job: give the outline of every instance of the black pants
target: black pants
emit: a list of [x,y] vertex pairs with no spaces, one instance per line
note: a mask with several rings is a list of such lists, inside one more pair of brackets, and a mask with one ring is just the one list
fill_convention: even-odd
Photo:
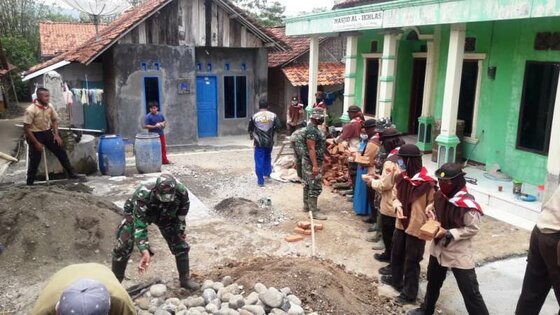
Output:
[[392,252],[393,240],[393,235],[395,230],[395,226],[396,218],[394,217],[388,216],[381,214],[381,229],[382,237],[385,247],[385,252],[391,257]]
[[[467,310],[470,315],[487,315],[489,314],[484,301],[479,291],[479,287],[476,276],[475,269],[464,269],[452,268],[452,271],[456,280],[460,291],[463,297]],[[440,294],[440,290],[446,278],[448,268],[440,265],[434,256],[430,256],[427,276],[428,282],[426,294],[422,307],[427,315],[433,314],[435,310],[435,306]]]
[[354,189],[356,183],[357,171],[358,164],[354,162],[348,162],[348,168],[349,176],[351,180],[352,184],[352,189]]
[[551,288],[553,288],[557,300],[560,305],[560,262],[558,254],[560,243],[560,233],[548,234],[544,234],[535,226],[531,236],[526,270],[523,282],[522,291],[517,306],[515,315],[538,315]]
[[[53,131],[49,130],[47,131],[35,132],[33,133],[38,142],[44,145],[44,149],[49,149],[57,158],[60,162],[63,167],[69,175],[74,174],[73,170],[65,150],[54,141],[54,136]],[[29,161],[27,173],[27,184],[31,186],[34,182],[38,167],[41,161],[42,156],[42,152],[36,150],[33,144],[29,143]]]
[[425,241],[419,239],[413,236],[406,234],[404,230],[395,229],[393,236],[393,244],[391,256],[391,260],[393,284],[394,287],[398,288],[403,287],[401,293],[410,299],[416,298],[417,296],[419,286],[420,266],[420,262],[423,258],[425,245]]
[[366,190],[367,194],[366,193],[371,212],[370,215],[374,222],[378,219],[377,218],[379,207],[379,203],[375,201],[380,198],[378,198],[377,195],[378,194],[371,186],[367,186]]

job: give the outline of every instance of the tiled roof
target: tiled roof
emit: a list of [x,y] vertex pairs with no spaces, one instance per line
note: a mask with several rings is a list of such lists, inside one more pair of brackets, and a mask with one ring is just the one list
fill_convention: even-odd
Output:
[[[130,30],[135,27],[141,22],[174,0],[147,0],[140,5],[123,13],[120,17],[99,32],[99,39],[93,36],[77,47],[29,69],[26,73],[27,75],[62,61],[75,62],[86,64],[92,61],[124,35]],[[265,34],[270,42],[279,45],[278,41],[267,30],[256,23],[248,17],[247,13],[237,7],[227,0],[219,0],[240,15]]]
[[334,10],[339,9],[348,8],[366,5],[371,4],[386,2],[392,1],[394,0],[344,0],[334,5],[332,9]]
[[37,71],[62,61],[77,62],[84,64],[89,63],[107,48],[138,23],[158,10],[173,0],[148,0],[133,9],[125,11],[120,17],[100,31],[98,41],[95,35],[91,37],[81,45],[43,63],[36,65],[28,70],[27,74]]
[[0,65],[0,77],[4,76],[6,74],[16,68],[14,65],[8,63],[7,68],[4,68],[4,67]]
[[281,27],[275,27],[267,28],[268,32],[272,34],[276,38],[284,43],[285,43],[287,50],[282,52],[274,51],[271,50],[268,55],[268,63],[269,67],[275,67],[283,65],[292,60],[296,58],[309,50],[309,37],[287,37],[285,34],[285,27],[283,26]]
[[[82,44],[91,37],[95,35],[95,25],[90,23],[42,22],[39,25],[40,44],[41,50],[41,56],[46,57],[52,57],[70,50]],[[100,31],[107,26],[106,24],[102,24],[98,26]]]
[[[337,62],[323,62],[319,63],[318,84],[324,86],[344,84],[344,79],[345,65]],[[303,86],[308,85],[309,75],[308,64],[293,64],[282,68],[282,70],[293,86]]]

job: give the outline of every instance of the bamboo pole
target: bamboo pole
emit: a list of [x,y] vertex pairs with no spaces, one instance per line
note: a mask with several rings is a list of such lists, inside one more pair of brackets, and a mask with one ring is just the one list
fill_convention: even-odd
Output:
[[315,230],[314,226],[313,215],[312,211],[309,211],[309,215],[311,224],[311,228],[312,246],[312,257],[315,257],[316,251],[315,252],[316,247],[315,238]]

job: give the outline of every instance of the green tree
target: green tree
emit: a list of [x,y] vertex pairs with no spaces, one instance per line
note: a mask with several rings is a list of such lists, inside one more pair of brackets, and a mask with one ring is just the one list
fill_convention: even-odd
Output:
[[273,26],[278,26],[282,25],[285,18],[284,11],[285,13],[285,7],[281,3],[277,1],[261,0],[234,0],[235,3],[241,8],[245,10],[254,18],[261,24],[268,27]]

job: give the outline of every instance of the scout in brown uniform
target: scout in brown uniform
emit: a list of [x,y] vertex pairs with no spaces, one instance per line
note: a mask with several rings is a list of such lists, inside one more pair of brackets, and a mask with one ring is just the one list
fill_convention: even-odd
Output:
[[531,236],[526,270],[523,282],[522,292],[518,302],[515,315],[538,315],[551,288],[553,289],[558,302],[560,305],[560,187],[558,187],[548,201],[544,204],[542,212],[533,231]]
[[381,281],[392,286],[398,290],[402,290],[396,301],[402,304],[414,303],[418,293],[420,270],[420,262],[424,255],[425,241],[419,238],[420,228],[427,222],[426,207],[433,203],[436,181],[422,165],[422,154],[416,145],[410,144],[404,144],[400,149],[398,154],[401,159],[398,163],[404,163],[403,167],[405,171],[398,175],[393,192],[393,207],[396,213],[396,224],[393,236],[393,244],[391,260],[392,276],[382,276]]
[[[390,262],[392,250],[392,240],[395,227],[396,215],[393,206],[393,190],[397,176],[401,173],[397,163],[398,158],[398,153],[400,146],[404,144],[397,129],[393,128],[386,128],[381,137],[383,148],[388,154],[383,164],[381,176],[377,176],[374,180],[370,181],[370,187],[381,195],[380,209],[381,221],[381,230],[382,238],[385,250],[383,253],[377,253],[373,255],[375,259],[382,262]],[[380,269],[380,274],[385,275],[392,274],[390,265]]]
[[[380,137],[377,121],[374,119],[369,119],[364,122],[364,129],[368,136],[368,141],[362,155],[369,160],[369,164],[367,170],[367,175],[372,176],[375,174],[375,158],[379,152],[381,146]],[[372,223],[377,220],[378,210],[378,205],[375,201],[375,191],[367,184],[370,177],[366,178],[367,195],[368,203],[371,211],[370,214],[370,222]]]
[[23,120],[25,137],[29,145],[29,164],[27,172],[27,185],[33,185],[38,167],[41,160],[41,155],[46,146],[58,159],[63,167],[66,171],[69,178],[74,179],[79,178],[74,172],[67,155],[62,146],[64,142],[59,135],[58,125],[59,117],[50,101],[49,90],[40,87],[37,91],[37,100],[26,109]]
[[448,270],[450,267],[455,277],[469,315],[485,315],[489,314],[483,299],[479,291],[472,251],[472,238],[478,233],[480,218],[483,214],[480,206],[468,192],[461,165],[457,164],[447,163],[435,172],[439,182],[440,190],[434,195],[434,208],[427,209],[427,214],[439,222],[441,226],[430,247],[430,257],[427,276],[428,282],[426,294],[424,302],[420,308],[411,311],[407,315],[432,315]]

